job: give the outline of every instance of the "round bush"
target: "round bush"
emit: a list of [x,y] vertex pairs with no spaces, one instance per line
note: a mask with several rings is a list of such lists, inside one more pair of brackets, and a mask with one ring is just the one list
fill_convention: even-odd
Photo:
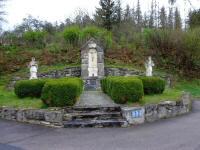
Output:
[[75,104],[78,98],[82,92],[83,88],[83,82],[81,79],[77,78],[67,78],[69,79],[64,79],[51,81],[47,82],[44,87],[42,92],[42,96],[41,98],[44,103],[49,106],[53,107],[57,107],[72,106]]
[[143,83],[144,89],[144,93],[148,95],[153,94],[162,94],[164,92],[165,88],[165,80],[162,79],[158,77],[139,77],[139,79],[141,79]]
[[19,98],[30,97],[40,97],[42,92],[42,89],[46,81],[47,80],[22,80],[17,82],[16,81],[15,88],[15,93]]

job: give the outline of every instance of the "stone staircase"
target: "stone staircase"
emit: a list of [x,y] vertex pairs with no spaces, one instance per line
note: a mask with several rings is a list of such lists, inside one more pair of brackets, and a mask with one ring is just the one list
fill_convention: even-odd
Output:
[[68,116],[65,118],[68,118],[69,116],[70,115],[71,120],[66,119],[66,122],[64,118],[64,127],[67,128],[74,128],[93,127],[97,127],[101,128],[106,127],[126,127],[127,125],[127,121],[122,118],[121,109],[121,108],[117,106],[113,106],[109,107],[108,106],[104,107],[100,106],[93,106],[85,107],[87,106],[82,107],[80,106],[76,106],[78,107],[71,108],[67,108],[66,107],[65,112]]

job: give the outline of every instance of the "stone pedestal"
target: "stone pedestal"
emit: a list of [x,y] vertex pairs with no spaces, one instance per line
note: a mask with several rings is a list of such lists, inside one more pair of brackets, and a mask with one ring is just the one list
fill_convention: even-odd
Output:
[[96,90],[100,88],[100,79],[97,77],[89,77],[86,79],[84,79],[84,86],[85,90]]

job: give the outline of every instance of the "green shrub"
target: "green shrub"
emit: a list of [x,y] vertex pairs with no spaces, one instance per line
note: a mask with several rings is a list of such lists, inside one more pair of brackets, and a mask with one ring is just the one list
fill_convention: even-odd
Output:
[[82,30],[81,37],[83,40],[88,40],[93,37],[94,38],[99,38],[100,37],[101,29],[95,26],[90,26],[86,27]]
[[77,26],[73,26],[69,27],[65,28],[65,29],[63,33],[64,39],[69,43],[73,45],[78,44],[80,37],[81,32],[79,27]]
[[17,82],[16,81],[15,88],[15,93],[19,98],[32,97],[40,97],[41,95],[42,89],[46,81],[47,80],[22,80]]
[[124,104],[128,102],[138,102],[143,96],[144,95],[142,82],[141,80],[134,77],[108,77],[102,80],[101,79],[101,84],[103,92],[107,93],[116,103],[120,104]]
[[81,79],[77,78],[67,78],[63,79],[53,80],[46,83],[43,89],[41,98],[44,103],[49,106],[54,107],[73,106],[76,102],[78,98],[82,92],[83,88],[83,82]]
[[106,30],[107,29],[100,28],[96,26],[90,26],[83,28],[83,30],[81,32],[81,38],[82,42],[84,42],[90,39],[90,38],[94,38],[102,43],[104,47],[109,48],[111,48],[113,41],[112,37],[112,33],[111,32]]
[[144,91],[144,93],[148,95],[151,94],[160,94],[164,92],[165,86],[165,80],[162,79],[158,77],[139,77],[139,79],[141,79],[143,83]]
[[27,43],[29,47],[36,48],[40,48],[38,49],[43,48],[45,47],[45,43],[44,41],[46,36],[46,32],[40,31],[28,31],[24,33],[23,36],[23,37]]

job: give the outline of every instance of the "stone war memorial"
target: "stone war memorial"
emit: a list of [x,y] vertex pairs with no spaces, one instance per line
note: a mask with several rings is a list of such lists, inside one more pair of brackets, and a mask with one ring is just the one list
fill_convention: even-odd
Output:
[[104,51],[102,47],[94,40],[96,39],[91,39],[82,47],[81,52],[81,76],[85,83],[85,88],[96,88],[94,89],[100,88],[100,80],[105,76],[104,59]]

